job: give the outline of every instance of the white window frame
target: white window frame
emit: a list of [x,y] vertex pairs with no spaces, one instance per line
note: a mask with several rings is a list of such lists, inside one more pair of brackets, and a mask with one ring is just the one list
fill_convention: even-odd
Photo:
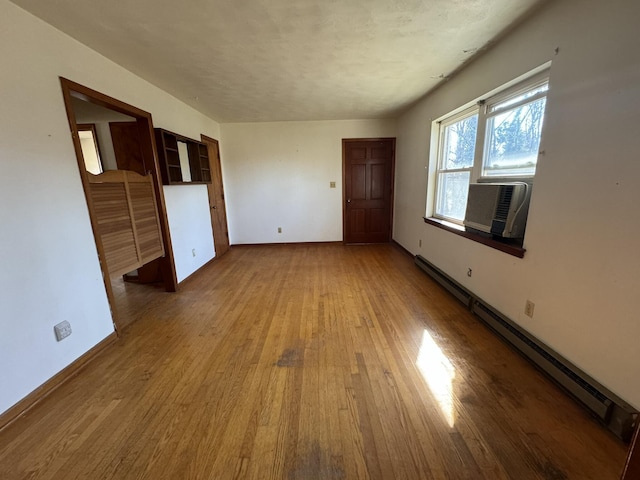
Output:
[[[475,158],[477,154],[474,151],[474,162],[470,167],[456,168],[450,169],[444,167],[445,159],[445,153],[446,128],[466,118],[478,115],[478,129],[480,120],[478,106],[473,106],[450,116],[439,122],[437,162],[435,172],[435,184],[433,193],[434,217],[454,223],[460,223],[457,219],[441,214],[436,214],[437,208],[439,183],[439,176],[443,173],[453,173],[470,172],[470,183],[472,180],[475,167]],[[478,141],[476,137],[476,150]]]
[[[432,206],[432,211],[426,214],[431,217],[462,226],[462,220],[445,216],[437,213],[438,207],[438,188],[440,184],[439,177],[442,172],[451,173],[455,171],[467,171],[467,168],[457,169],[443,169],[445,130],[447,126],[451,125],[464,118],[478,113],[478,122],[473,167],[470,168],[470,183],[496,182],[494,183],[525,182],[532,184],[535,175],[483,176],[482,172],[486,155],[487,144],[486,139],[488,121],[491,117],[503,112],[504,110],[492,112],[492,107],[549,83],[549,63],[524,76],[517,79],[481,98],[469,105],[437,119],[434,123],[438,138],[436,153],[431,157],[431,161],[436,167],[430,170],[434,173],[434,181],[429,183],[431,190],[428,194],[429,202]],[[509,110],[542,98],[547,98],[548,89],[508,106]]]

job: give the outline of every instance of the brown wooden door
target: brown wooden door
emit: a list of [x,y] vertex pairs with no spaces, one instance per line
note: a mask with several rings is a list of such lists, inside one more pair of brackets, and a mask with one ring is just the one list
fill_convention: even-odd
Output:
[[117,166],[119,170],[130,170],[145,176],[147,172],[140,142],[140,135],[138,129],[138,122],[113,122],[109,123],[112,140]]
[[[145,176],[149,170],[146,165],[144,153],[142,148],[141,133],[139,124],[136,120],[131,122],[110,122],[109,126],[118,170],[129,170]],[[175,291],[176,287],[171,284],[171,273],[165,257],[160,257],[141,266],[137,270],[138,283],[153,283],[165,281],[167,291]]]
[[391,240],[395,138],[387,139],[373,139],[343,140],[344,200],[343,216],[344,220],[344,243],[383,243]]
[[218,141],[214,139],[201,135],[201,140],[207,145],[212,182],[208,185],[210,210],[213,232],[216,257],[219,257],[229,250],[229,242],[227,220],[221,169],[221,164]]

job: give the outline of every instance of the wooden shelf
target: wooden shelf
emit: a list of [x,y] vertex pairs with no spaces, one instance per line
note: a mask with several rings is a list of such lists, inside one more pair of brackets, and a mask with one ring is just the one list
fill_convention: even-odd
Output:
[[526,251],[522,246],[521,240],[499,240],[481,235],[477,233],[467,231],[462,228],[436,218],[425,217],[423,222],[445,230],[468,239],[474,241],[516,257],[523,258]]
[[[211,183],[211,174],[207,146],[202,143],[184,136],[163,129],[155,128],[155,134],[163,182],[164,185],[186,184],[196,184]],[[187,147],[190,181],[184,181],[185,173],[180,160],[180,151],[178,147],[178,142],[184,142]]]

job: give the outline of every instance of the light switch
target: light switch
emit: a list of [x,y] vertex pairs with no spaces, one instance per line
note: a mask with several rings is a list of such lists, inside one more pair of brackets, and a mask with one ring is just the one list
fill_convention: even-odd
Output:
[[330,184],[330,188],[336,188],[336,183],[335,181],[331,181]]

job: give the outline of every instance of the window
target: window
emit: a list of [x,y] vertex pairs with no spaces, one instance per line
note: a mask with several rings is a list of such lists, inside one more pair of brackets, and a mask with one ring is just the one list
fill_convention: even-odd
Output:
[[544,84],[536,86],[523,93],[509,99],[487,105],[485,147],[482,172],[482,177],[527,176],[533,176],[535,172],[548,84],[545,79]]
[[82,153],[86,169],[90,173],[96,175],[101,174],[103,170],[96,128],[95,124],[77,124],[78,134],[80,141]]
[[438,144],[434,199],[434,217],[460,224],[464,221],[469,184],[481,181],[504,182],[533,178],[535,172],[548,88],[548,70],[526,81],[506,89],[486,100],[482,100],[472,107],[454,115],[450,115],[439,122],[439,140]]
[[442,123],[440,129],[439,156],[437,172],[436,203],[436,215],[442,218],[463,221],[467,200],[468,188],[474,163],[474,154],[476,143],[478,120],[477,108],[452,118]]

